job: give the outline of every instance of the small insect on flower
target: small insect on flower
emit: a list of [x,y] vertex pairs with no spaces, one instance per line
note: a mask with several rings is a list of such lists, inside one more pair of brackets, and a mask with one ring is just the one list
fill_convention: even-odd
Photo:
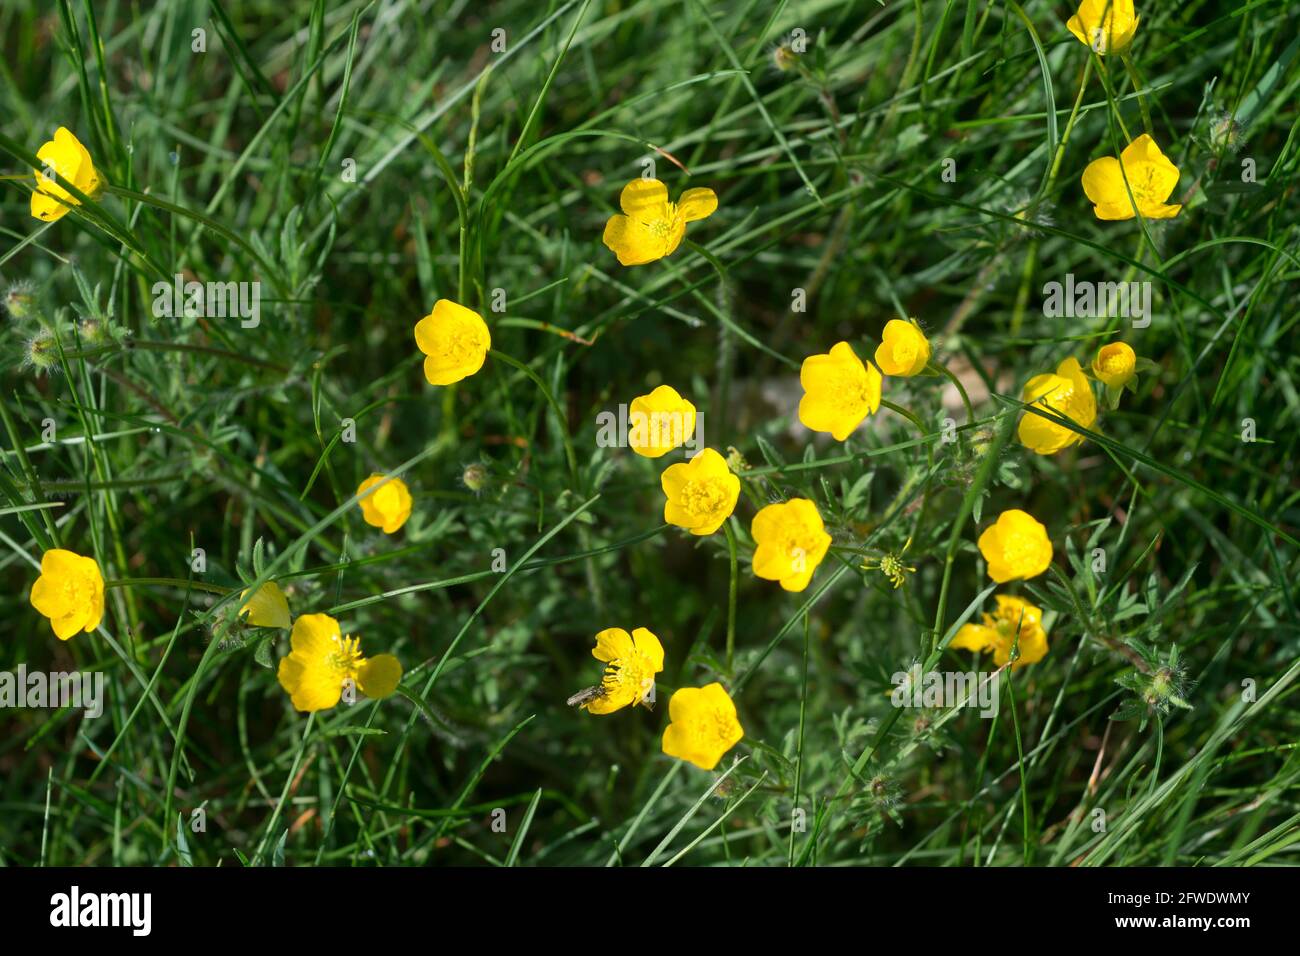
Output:
[[713,770],[723,755],[744,737],[744,732],[738,720],[735,706],[730,696],[720,683],[714,682],[702,688],[679,688],[672,696],[669,703],[670,724],[665,730],[662,741],[662,751],[667,755],[684,760],[704,770]]
[[307,614],[296,618],[291,635],[291,653],[280,660],[277,676],[279,683],[290,696],[294,707],[303,713],[329,709],[337,705],[349,683],[359,692],[372,699],[381,699],[391,695],[400,683],[403,667],[394,655],[382,654],[368,659],[361,655],[360,639],[341,635],[339,621],[325,614]]
[[[291,621],[289,606],[283,591],[273,580],[262,585],[247,602],[242,605],[239,613],[248,615],[248,624],[258,627],[289,628]],[[249,595],[245,589],[241,594],[241,601]]]
[[1133,0],[1082,0],[1076,14],[1067,21],[1067,27],[1074,36],[1099,54],[1122,53],[1130,46],[1136,33],[1140,18],[1136,13]]
[[[1021,400],[1027,404],[1040,406],[1058,415],[1072,420],[1083,428],[1092,428],[1097,418],[1096,402],[1092,387],[1077,360],[1072,357],[1061,362],[1055,373],[1048,373],[1032,377],[1024,388]],[[1028,410],[1018,424],[1017,434],[1021,443],[1035,453],[1042,455],[1052,455],[1085,440],[1083,435],[1047,417]]]
[[1001,513],[995,523],[986,528],[978,540],[978,548],[988,564],[988,575],[999,584],[1013,580],[1033,578],[1047,570],[1053,557],[1053,548],[1044,525],[1023,510],[1011,509]]
[[592,656],[606,664],[601,686],[579,692],[569,699],[569,705],[585,708],[589,713],[600,715],[608,714],[630,705],[639,704],[650,710],[655,700],[655,675],[663,670],[664,654],[663,647],[656,635],[643,627],[634,629],[631,634],[620,628],[608,628],[598,633]]
[[37,157],[44,165],[44,169],[34,170],[36,189],[31,195],[31,216],[50,223],[61,218],[74,206],[80,205],[81,201],[61,185],[60,181],[70,183],[83,194],[95,200],[102,191],[103,181],[96,169],[89,153],[76,136],[64,126],[55,131],[54,139],[43,144],[37,152]]
[[57,637],[66,641],[79,631],[92,632],[100,625],[104,610],[104,583],[99,565],[94,558],[82,556],[64,549],[53,549],[42,554],[41,574],[33,584],[30,595],[30,602],[37,611],[48,618]]
[[724,458],[712,448],[706,448],[687,462],[670,465],[661,475],[661,485],[666,498],[664,509],[664,521],[687,530],[694,535],[703,536],[715,533],[733,512],[740,492],[740,479],[730,471]]
[[604,230],[603,242],[617,257],[620,265],[629,266],[645,264],[671,255],[684,239],[686,223],[705,219],[717,211],[718,201],[713,189],[697,188],[685,190],[677,204],[669,202],[667,186],[656,179],[639,178],[628,183],[621,192],[620,203],[623,215],[611,215]]
[[566,700],[566,704],[571,707],[575,706],[580,707],[585,706],[594,701],[602,698],[606,695],[606,691],[603,685],[595,685],[583,689],[572,695]]
[[786,502],[767,505],[756,514],[751,525],[751,535],[756,545],[752,563],[753,573],[759,578],[778,581],[784,590],[795,592],[804,590],[810,582],[816,568],[826,555],[832,540],[814,503],[805,498],[793,498]]
[[475,374],[482,368],[491,346],[491,335],[480,313],[447,299],[438,299],[430,314],[419,320],[413,329],[417,345],[424,356],[423,370],[429,384],[437,386],[451,385]]
[[864,364],[847,342],[838,342],[828,353],[809,356],[801,364],[800,381],[805,393],[798,407],[799,421],[814,432],[829,432],[838,441],[844,441],[866,417],[878,410],[881,401],[882,375],[874,365]]
[[932,352],[931,346],[914,318],[907,321],[892,319],[886,325],[882,334],[882,341],[875,353],[875,363],[885,375],[895,377],[911,377],[917,375],[928,365]]
[[993,651],[995,665],[1000,667],[1012,662],[1013,650],[1015,654],[1013,668],[1020,668],[1041,660],[1048,654],[1048,635],[1041,625],[1042,612],[1040,608],[1016,596],[996,595],[997,609],[994,614],[983,613],[983,624],[964,624],[950,643],[949,648],[971,650],[976,652]]
[[1181,204],[1165,204],[1176,188],[1181,172],[1162,152],[1150,135],[1142,134],[1126,147],[1119,158],[1103,157],[1089,164],[1082,175],[1081,183],[1087,197],[1094,205],[1095,218],[1105,221],[1119,221],[1131,219],[1138,214],[1147,219],[1169,219],[1177,216],[1182,208]]
[[[362,482],[356,491],[366,524],[380,528],[386,534],[393,534],[406,523],[412,513],[412,497],[406,484],[399,478],[391,478],[376,472]],[[381,485],[376,491],[369,490]]]
[[628,408],[630,426],[627,437],[628,446],[635,453],[644,457],[659,458],[692,439],[696,428],[697,411],[693,404],[669,385],[660,385],[648,394],[634,397]]

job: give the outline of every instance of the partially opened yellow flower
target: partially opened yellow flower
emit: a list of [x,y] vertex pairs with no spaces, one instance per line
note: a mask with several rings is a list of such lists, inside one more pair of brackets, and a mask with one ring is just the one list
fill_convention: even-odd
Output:
[[640,704],[648,708],[654,704],[655,675],[663,670],[664,650],[657,636],[644,627],[634,629],[631,635],[621,628],[608,628],[596,634],[596,645],[592,652],[595,658],[606,663],[601,685],[601,693],[582,704],[590,713],[601,715],[611,713],[629,705]]
[[1082,186],[1088,199],[1094,204],[1094,213],[1099,220],[1114,221],[1133,219],[1138,212],[1147,219],[1168,219],[1177,216],[1182,208],[1180,204],[1166,204],[1180,178],[1180,171],[1162,152],[1150,135],[1142,134],[1125,148],[1120,158],[1104,157],[1089,164],[1082,175]]
[[798,413],[801,424],[813,431],[831,433],[836,440],[844,441],[866,417],[878,410],[881,399],[882,375],[873,365],[864,365],[847,342],[839,342],[828,353],[809,356],[801,364],[800,381],[805,393],[800,402]]
[[97,198],[103,187],[103,182],[87,150],[77,137],[65,127],[60,127],[55,132],[54,139],[43,144],[37,152],[37,157],[44,165],[43,169],[35,170],[36,190],[31,197],[31,216],[50,223],[63,217],[72,206],[80,205],[80,201],[58,182],[66,181],[91,198]]
[[907,321],[895,319],[887,323],[882,334],[882,341],[875,352],[875,362],[886,375],[896,377],[912,377],[922,371],[929,362],[932,352],[931,346],[915,319]]
[[988,575],[997,583],[1035,577],[1048,569],[1053,556],[1053,548],[1044,525],[1023,510],[1011,509],[1000,514],[996,522],[984,530],[978,540],[978,548],[988,564]]
[[450,385],[474,374],[480,370],[491,347],[491,338],[487,325],[477,312],[447,299],[438,299],[431,312],[416,324],[414,332],[418,348],[426,356],[423,366],[427,381],[434,386]]
[[813,501],[801,498],[793,498],[786,502],[767,505],[756,514],[751,525],[751,535],[756,545],[752,566],[754,574],[761,579],[779,581],[783,589],[794,592],[802,591],[807,587],[816,568],[824,558],[832,541]]
[[744,732],[738,720],[734,703],[720,683],[714,682],[702,688],[679,688],[672,696],[669,703],[670,724],[665,730],[662,742],[662,753],[686,761],[704,770],[713,770],[724,754],[743,738]]
[[1093,373],[1109,388],[1122,389],[1136,374],[1137,355],[1131,347],[1122,341],[1101,346],[1092,364]]
[[661,486],[666,496],[664,521],[701,536],[713,534],[734,511],[740,489],[740,479],[730,471],[726,460],[716,450],[706,448],[687,462],[670,465],[661,475]]
[[628,444],[632,451],[644,457],[658,458],[692,438],[696,427],[696,407],[669,385],[660,385],[647,395],[635,397],[629,405],[629,421]]
[[[396,533],[405,523],[412,513],[412,497],[406,484],[399,478],[390,478],[376,472],[360,483],[356,495],[361,496],[359,503],[366,523],[382,529],[385,534]],[[373,487],[383,485],[367,493]]]
[[620,205],[624,215],[612,215],[605,226],[603,243],[615,253],[621,265],[630,266],[648,263],[670,255],[677,249],[685,235],[685,223],[704,219],[713,214],[718,204],[716,194],[709,188],[687,189],[676,204],[668,202],[667,186],[658,180],[639,178],[628,183],[621,192]]
[[[289,628],[291,621],[288,603],[282,590],[274,581],[262,585],[240,609],[240,614],[248,613],[248,624],[259,627]],[[248,590],[241,592],[241,600],[248,596]]]
[[369,698],[380,699],[389,696],[396,690],[402,675],[402,666],[394,655],[383,654],[370,658],[362,657],[359,638],[341,635],[339,621],[325,614],[306,614],[295,619],[291,635],[291,653],[280,660],[277,677],[280,684],[289,695],[295,708],[306,713],[333,708],[342,698],[346,682],[351,681],[356,689]]
[[[1078,361],[1072,357],[1061,362],[1055,373],[1048,373],[1032,377],[1023,390],[1022,401],[1027,404],[1040,406],[1056,414],[1071,419],[1083,428],[1092,428],[1097,418],[1096,400],[1092,388]],[[1051,455],[1084,440],[1084,436],[1057,422],[1028,410],[1019,421],[1017,433],[1019,441],[1032,451],[1041,455]]]
[[29,600],[36,610],[49,619],[55,634],[61,640],[67,640],[79,631],[92,632],[100,625],[104,610],[104,583],[98,563],[92,558],[80,556],[74,552],[62,549],[53,549],[42,554],[41,574],[33,584]]
[[1135,35],[1140,19],[1135,10],[1133,0],[1082,0],[1076,15],[1067,20],[1067,27],[1074,36],[1100,54],[1119,53],[1127,49]]
[[967,624],[960,628],[949,646],[955,649],[964,649],[980,652],[993,650],[995,664],[1000,667],[1010,662],[1013,646],[1018,651],[1013,668],[1019,668],[1040,661],[1048,652],[1048,636],[1041,626],[1042,609],[1018,597],[996,594],[997,610],[995,614],[983,613],[983,624]]

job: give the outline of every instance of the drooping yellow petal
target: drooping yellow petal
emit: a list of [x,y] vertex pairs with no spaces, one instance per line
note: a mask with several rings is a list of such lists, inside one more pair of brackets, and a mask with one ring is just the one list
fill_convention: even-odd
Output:
[[371,658],[362,659],[357,669],[357,687],[367,698],[380,699],[390,696],[398,687],[403,671],[402,665],[395,656],[388,654],[381,654]]
[[[285,595],[277,583],[271,581],[262,585],[240,609],[241,614],[248,613],[248,621],[250,625],[261,627],[288,628],[291,622],[289,607]],[[241,599],[248,597],[248,590],[241,592]]]
[[718,207],[718,199],[713,190],[708,188],[695,188],[684,191],[678,204],[679,210],[685,222],[702,220],[712,215]]

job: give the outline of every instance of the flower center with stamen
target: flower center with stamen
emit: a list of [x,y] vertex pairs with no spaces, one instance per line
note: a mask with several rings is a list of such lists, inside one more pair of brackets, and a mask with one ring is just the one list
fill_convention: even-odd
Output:
[[694,518],[710,516],[726,505],[726,494],[720,482],[715,480],[704,480],[690,479],[683,485],[680,498],[681,506]]

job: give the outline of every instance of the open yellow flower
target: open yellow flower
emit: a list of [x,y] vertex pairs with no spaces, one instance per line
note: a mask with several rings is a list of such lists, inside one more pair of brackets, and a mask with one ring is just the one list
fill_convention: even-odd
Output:
[[666,497],[664,516],[666,522],[690,531],[694,535],[703,536],[713,534],[734,511],[740,489],[740,479],[731,472],[725,460],[716,450],[706,448],[687,462],[670,465],[661,475],[661,485]]
[[814,432],[830,432],[837,441],[844,441],[865,418],[880,408],[882,375],[873,365],[864,365],[847,342],[838,342],[828,353],[809,356],[801,364],[800,381],[805,393],[800,402],[798,413],[801,423]]
[[[285,596],[279,585],[272,581],[262,585],[240,609],[240,614],[248,613],[248,623],[253,626],[261,627],[288,628],[291,622],[289,607]],[[248,596],[248,590],[241,592],[241,600]]]
[[658,180],[639,178],[628,183],[622,190],[619,202],[624,215],[614,214],[608,221],[603,234],[603,243],[615,253],[621,265],[630,266],[648,263],[670,255],[678,248],[684,236],[686,223],[707,218],[717,209],[718,201],[713,190],[706,188],[687,189],[676,204],[668,202],[667,186]]
[[702,688],[681,687],[672,696],[669,703],[670,724],[665,730],[662,742],[662,753],[686,761],[704,770],[713,770],[724,754],[743,738],[744,732],[738,720],[734,703],[720,683],[714,682]]
[[608,628],[596,634],[596,645],[592,652],[595,658],[606,663],[601,686],[602,694],[587,701],[582,705],[591,713],[601,715],[611,713],[629,705],[640,704],[650,709],[654,702],[655,675],[663,670],[664,650],[657,636],[644,627],[634,629],[631,635],[621,628]]
[[1149,219],[1168,219],[1177,216],[1183,206],[1166,204],[1180,178],[1180,171],[1162,152],[1150,135],[1142,134],[1125,148],[1120,158],[1104,157],[1089,164],[1082,175],[1082,186],[1088,199],[1094,204],[1094,213],[1099,220],[1115,221],[1132,219],[1138,213]]
[[907,321],[892,319],[886,325],[882,334],[882,341],[875,352],[875,363],[885,375],[896,377],[912,377],[922,371],[929,362],[932,352],[930,344],[914,319]]
[[1137,355],[1127,343],[1116,342],[1101,346],[1092,364],[1093,373],[1109,388],[1122,389],[1136,374]]
[[[405,523],[412,513],[412,497],[406,484],[399,478],[390,478],[377,472],[364,480],[357,489],[357,496],[366,495],[358,500],[366,523],[382,529],[385,534],[396,533]],[[364,493],[382,483],[382,487],[368,494]]]
[[369,698],[380,699],[389,696],[396,690],[402,675],[402,666],[394,655],[383,654],[370,658],[362,657],[359,638],[341,635],[339,621],[325,614],[306,614],[295,619],[291,635],[291,653],[280,660],[277,677],[296,709],[305,713],[333,708],[341,700],[346,681],[352,681],[356,689]]
[[767,505],[756,514],[751,525],[751,535],[756,545],[752,566],[754,574],[761,579],[779,581],[783,589],[794,592],[802,591],[808,586],[815,570],[825,556],[832,541],[813,501],[801,498],[794,498],[786,502]]
[[964,649],[980,652],[993,650],[995,664],[1000,667],[1010,662],[1013,646],[1018,650],[1013,668],[1019,668],[1043,659],[1048,652],[1047,634],[1041,626],[1042,609],[1018,597],[996,594],[997,610],[995,614],[983,613],[983,624],[967,624],[960,628],[949,646],[955,649]]
[[1137,30],[1140,18],[1136,13],[1133,0],[1082,0],[1076,14],[1067,21],[1067,27],[1074,36],[1100,54],[1121,53],[1129,47]]
[[[1056,414],[1071,419],[1083,428],[1092,428],[1097,418],[1096,400],[1092,388],[1078,361],[1072,357],[1061,362],[1055,373],[1047,373],[1031,378],[1023,390],[1022,401],[1027,404],[1038,405]],[[1018,425],[1017,434],[1021,443],[1039,455],[1051,455],[1084,440],[1083,436],[1065,426],[1033,412],[1025,412]]]
[[31,197],[31,216],[51,223],[65,215],[72,206],[81,205],[79,201],[56,180],[66,181],[91,198],[97,198],[103,186],[103,182],[87,150],[75,135],[65,127],[60,127],[55,132],[54,139],[43,144],[37,152],[37,157],[44,165],[43,169],[35,170],[36,190]]
[[491,347],[491,338],[487,325],[477,312],[447,299],[438,299],[431,312],[416,324],[414,332],[418,348],[426,356],[423,366],[427,381],[434,386],[449,385],[467,378],[480,370]]
[[996,522],[984,530],[978,540],[978,548],[988,564],[988,574],[998,584],[1013,580],[1032,578],[1046,571],[1053,557],[1053,548],[1044,525],[1023,510],[1011,509],[1000,514]]
[[104,583],[98,563],[92,558],[80,556],[74,552],[62,549],[53,549],[42,554],[41,574],[33,584],[30,595],[30,602],[35,609],[50,620],[54,632],[60,640],[67,640],[79,631],[92,632],[100,625],[104,610]]
[[696,425],[696,407],[669,385],[660,385],[647,395],[635,397],[629,405],[629,421],[628,444],[632,451],[645,457],[658,458],[692,438]]

